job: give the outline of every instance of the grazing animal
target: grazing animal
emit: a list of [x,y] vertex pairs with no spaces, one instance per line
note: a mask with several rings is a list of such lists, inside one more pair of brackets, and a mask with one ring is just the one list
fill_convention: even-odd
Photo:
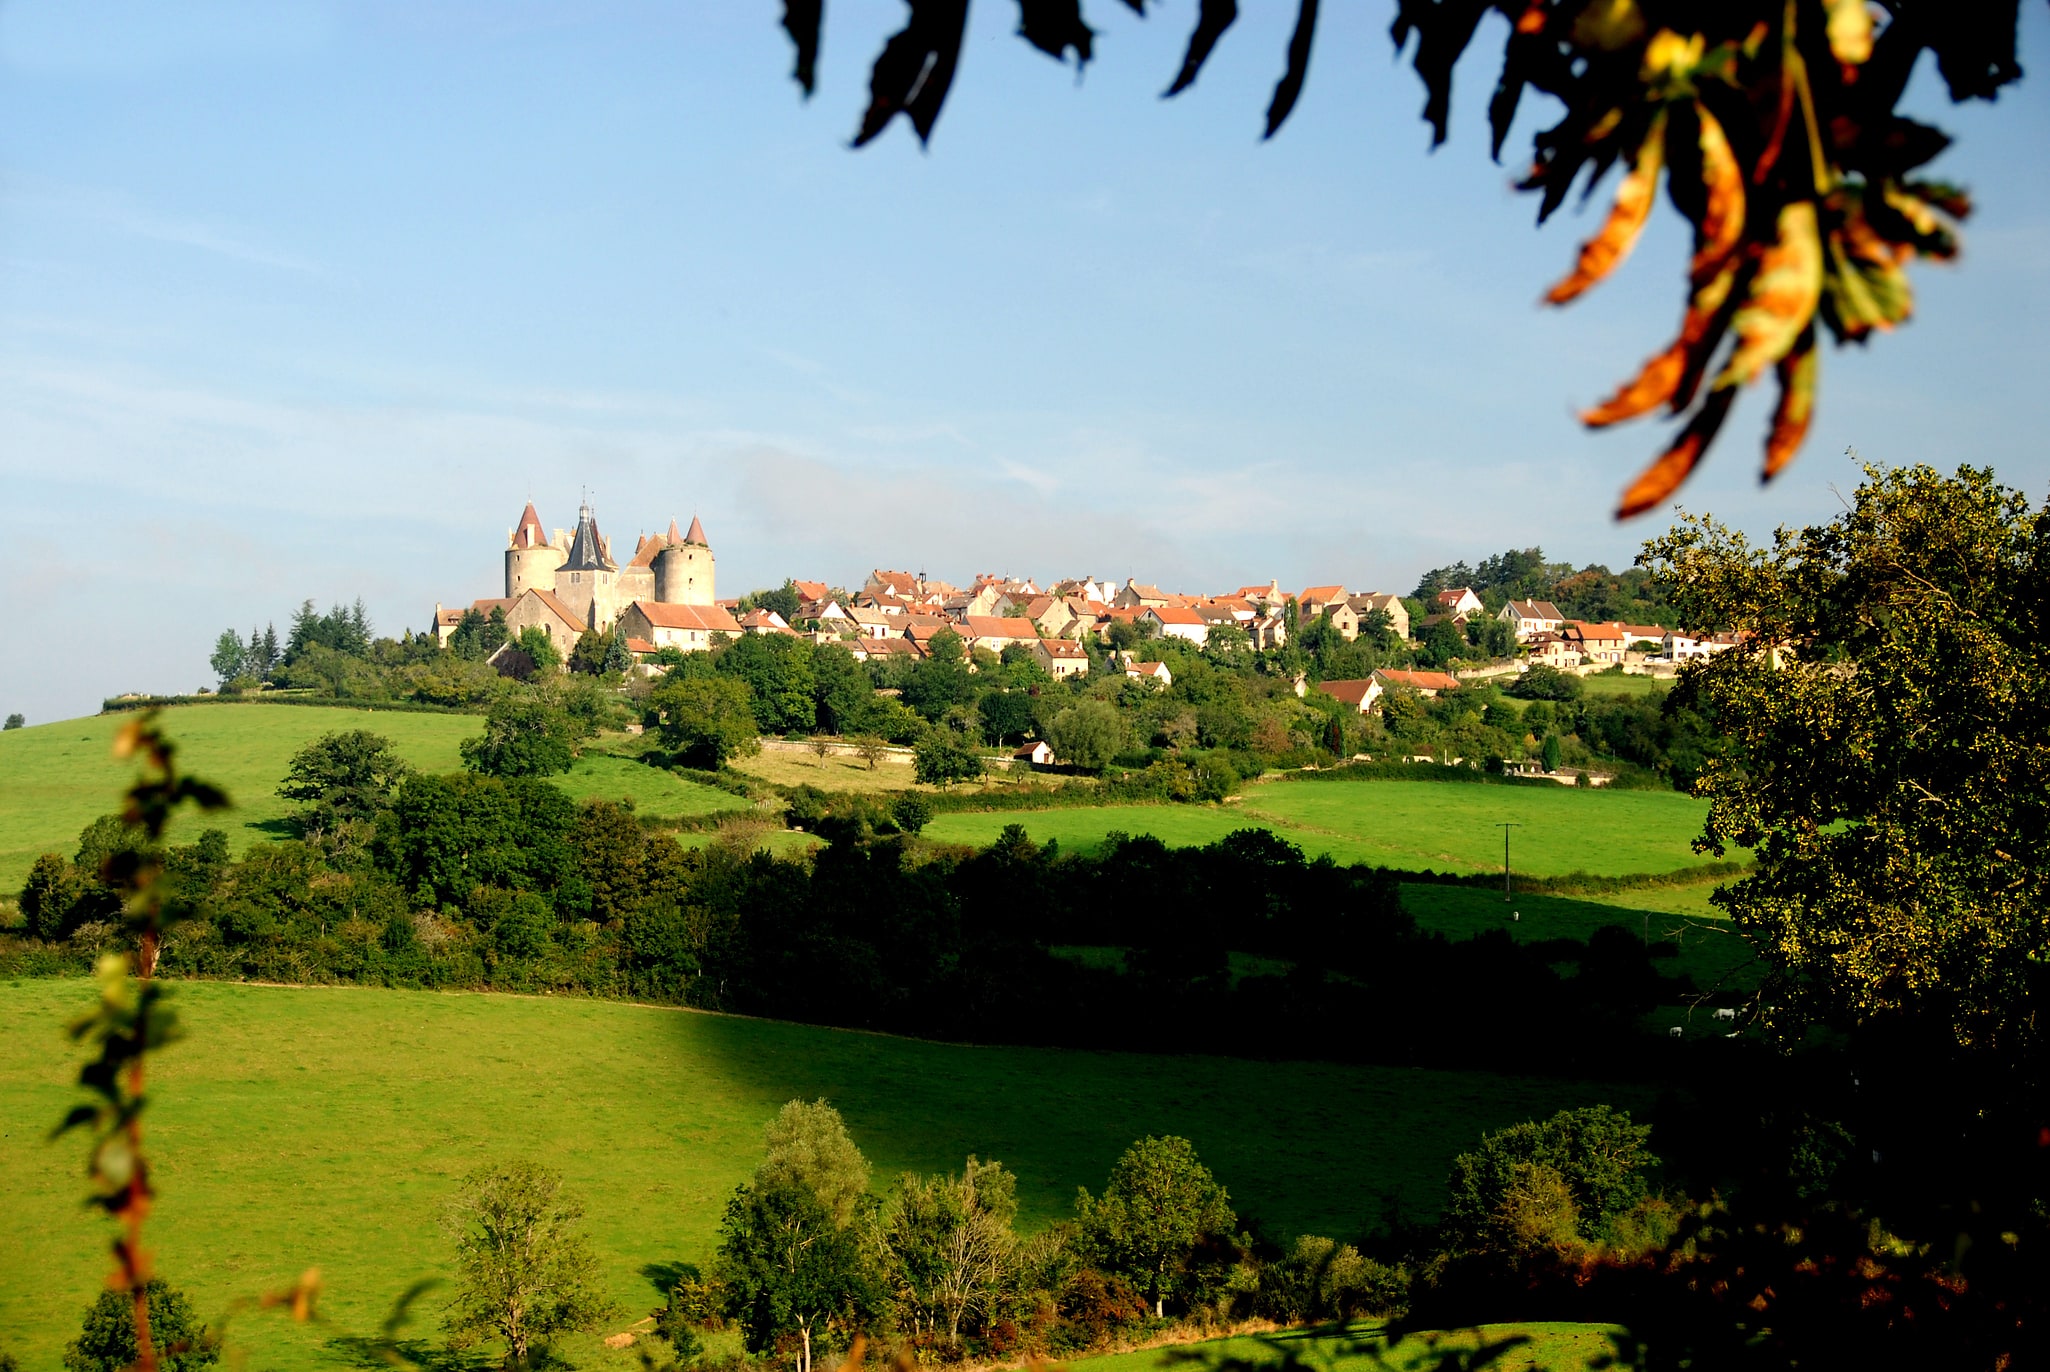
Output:
[[1736,1010],[1729,1008],[1719,1008],[1713,1011],[1713,1019],[1717,1021],[1734,1021],[1736,1017]]
[[1675,1038],[1682,1038],[1684,1031],[1683,1027],[1677,1025],[1669,1028],[1668,1032],[1670,1037]]

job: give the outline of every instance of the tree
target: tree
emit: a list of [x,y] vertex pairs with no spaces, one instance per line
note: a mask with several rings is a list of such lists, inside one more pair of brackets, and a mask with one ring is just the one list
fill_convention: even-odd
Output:
[[1720,854],[1733,844],[1756,854],[1752,869],[1713,898],[1756,947],[1770,975],[1758,1001],[1763,1024],[1792,1042],[1816,1024],[1858,1035],[1880,1059],[1902,1060],[1912,1042],[1959,1088],[1961,1067],[1985,1068],[1985,1091],[2041,1090],[2050,904],[2050,515],[1982,469],[1963,467],[1951,476],[1920,467],[1869,468],[1849,507],[1828,524],[1782,531],[1767,549],[1708,519],[1686,518],[1639,558],[1670,586],[1684,625],[1732,629],[1747,637],[1740,646],[1688,666],[1667,706],[1706,711],[1720,733],[1694,788],[1711,803],[1699,846]]
[[817,726],[816,679],[812,669],[813,647],[807,640],[780,634],[749,634],[744,634],[715,659],[718,673],[746,683],[759,730],[763,733],[811,733]]
[[1230,1237],[1237,1222],[1226,1191],[1217,1184],[1189,1141],[1176,1136],[1148,1137],[1133,1144],[1113,1167],[1101,1198],[1092,1197],[1086,1189],[1077,1190],[1076,1212],[1082,1242],[1104,1269],[1129,1278],[1154,1304],[1156,1317],[1163,1315],[1165,1299],[1188,1292],[1203,1247]]
[[513,641],[514,646],[530,661],[532,669],[538,672],[552,670],[561,666],[564,659],[551,636],[539,626],[530,625],[522,629]]
[[984,776],[985,766],[982,757],[950,728],[942,727],[933,730],[914,747],[914,770],[918,783],[946,787],[957,781],[968,781]]
[[18,712],[13,712],[6,716],[4,724],[0,724],[0,730],[13,730],[25,727],[25,718],[23,714]]
[[1017,1242],[1012,1226],[1016,1213],[1015,1178],[998,1163],[981,1163],[971,1154],[960,1176],[903,1176],[896,1202],[883,1227],[881,1238],[893,1282],[903,1293],[917,1331],[931,1333],[944,1326],[949,1343],[959,1345],[963,1317],[973,1312],[988,1323],[1012,1269]]
[[814,1337],[834,1327],[845,1327],[874,1303],[875,1294],[855,1232],[838,1227],[812,1188],[797,1184],[741,1186],[728,1204],[721,1226],[718,1273],[727,1291],[727,1312],[741,1323],[747,1348],[758,1355],[773,1352],[782,1336],[793,1334],[800,1340],[793,1372],[811,1372]]
[[459,658],[470,661],[482,661],[491,656],[506,640],[508,633],[503,608],[495,606],[488,616],[473,608],[464,611],[447,641],[448,651]]
[[991,745],[1021,741],[1033,726],[1032,697],[1022,690],[988,692],[977,702],[977,713],[983,735]]
[[286,776],[275,792],[280,798],[305,805],[296,819],[303,833],[330,831],[337,822],[371,820],[387,805],[392,791],[413,769],[396,753],[396,745],[386,737],[361,729],[328,733],[301,748],[289,762]]
[[732,760],[759,751],[758,727],[748,686],[743,681],[724,677],[687,676],[673,671],[650,692],[644,706],[644,722],[685,765],[713,770]]
[[[1953,100],[1990,99],[2019,76],[2016,3],[1928,8],[1905,0],[1870,5],[1821,0],[1686,0],[1655,8],[1483,0],[1457,5],[1401,0],[1391,33],[1399,53],[1412,39],[1434,145],[1447,137],[1454,69],[1491,11],[1505,19],[1503,61],[1488,116],[1498,157],[1528,87],[1560,102],[1559,122],[1534,134],[1534,157],[1518,188],[1540,194],[1539,221],[1558,209],[1585,170],[1590,188],[1615,164],[1625,167],[1608,220],[1546,299],[1563,306],[1603,280],[1634,247],[1665,179],[1668,200],[1694,228],[1687,309],[1677,340],[1582,422],[1597,428],[1666,408],[1693,414],[1676,439],[1623,494],[1618,517],[1639,513],[1671,495],[1716,436],[1738,391],[1773,369],[1781,392],[1765,447],[1764,476],[1769,481],[1801,447],[1815,402],[1818,323],[1840,342],[1861,342],[1906,320],[1913,304],[1905,269],[1912,258],[1950,259],[1958,251],[1952,225],[1971,210],[1964,191],[1917,175],[1951,140],[1896,111],[1922,52],[1931,52]],[[872,69],[869,104],[853,142],[862,147],[903,114],[922,141],[929,139],[955,72],[966,27],[966,0],[914,5],[904,28],[886,42]],[[1048,56],[1090,61],[1094,37],[1076,2],[1023,7],[1019,35]],[[1291,114],[1308,74],[1319,6],[1302,0],[1285,70],[1266,112],[1269,138]],[[1203,3],[1180,70],[1166,94],[1187,90],[1238,11],[1235,3]],[[811,93],[823,10],[817,3],[785,7],[784,25],[796,45],[796,80]]]
[[1561,741],[1557,733],[1548,731],[1545,735],[1541,748],[1541,761],[1546,773],[1555,773],[1560,765],[1562,749]]
[[600,665],[603,674],[623,676],[634,668],[634,657],[625,635],[617,627],[607,636],[605,653]]
[[583,1205],[564,1189],[559,1173],[531,1162],[517,1161],[472,1170],[442,1210],[442,1227],[455,1246],[458,1290],[444,1316],[453,1345],[464,1348],[494,1336],[505,1344],[507,1367],[527,1367],[535,1346],[559,1333],[591,1329],[613,1311],[601,1291],[597,1260],[580,1228]]
[[220,685],[224,687],[244,674],[248,654],[237,632],[232,629],[223,630],[216,643],[209,664]]
[[766,1154],[754,1173],[753,1183],[758,1190],[797,1185],[813,1193],[837,1227],[850,1224],[867,1194],[871,1168],[848,1133],[839,1112],[823,1099],[810,1102],[789,1100],[765,1130]]
[[1103,701],[1086,698],[1055,715],[1046,725],[1046,737],[1061,762],[1086,770],[1099,771],[1111,762],[1125,746],[1124,724],[1115,708]]
[[566,711],[548,699],[527,690],[499,698],[490,708],[482,735],[462,741],[460,751],[466,769],[497,777],[539,777],[569,771],[582,733]]
[[1570,701],[1579,698],[1584,692],[1584,684],[1578,676],[1569,674],[1542,663],[1532,663],[1507,686],[1508,694],[1522,699],[1552,701]]
[[[165,1372],[198,1372],[219,1362],[219,1347],[193,1312],[188,1297],[159,1278],[151,1278],[144,1287],[149,1331],[157,1356],[157,1366]],[[136,1364],[139,1354],[136,1332],[135,1303],[128,1291],[103,1290],[87,1310],[79,1336],[67,1346],[63,1360],[67,1372],[126,1372]]]
[[1472,1246],[1523,1251],[1559,1236],[1560,1216],[1570,1215],[1571,1232],[1584,1241],[1606,1238],[1611,1223],[1644,1199],[1648,1192],[1645,1174],[1660,1162],[1646,1147],[1651,1128],[1634,1124],[1627,1113],[1599,1105],[1560,1111],[1544,1122],[1523,1122],[1484,1136],[1478,1149],[1455,1157],[1448,1181],[1447,1226],[1458,1240]]
[[884,740],[872,734],[857,736],[853,741],[856,750],[871,771],[876,770],[886,753],[886,745]]
[[932,820],[933,807],[925,797],[911,792],[906,792],[898,796],[891,804],[891,814],[894,821],[903,832],[916,835]]

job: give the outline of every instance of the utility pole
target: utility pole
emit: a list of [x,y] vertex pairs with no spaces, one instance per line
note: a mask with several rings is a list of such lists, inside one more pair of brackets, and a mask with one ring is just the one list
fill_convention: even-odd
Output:
[[1508,904],[1511,900],[1510,830],[1515,827],[1521,827],[1519,822],[1501,822],[1496,825],[1504,829],[1504,902]]

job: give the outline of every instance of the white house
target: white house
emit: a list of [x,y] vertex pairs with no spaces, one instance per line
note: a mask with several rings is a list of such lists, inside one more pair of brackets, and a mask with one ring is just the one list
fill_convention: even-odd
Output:
[[1555,604],[1547,601],[1529,600],[1509,600],[1495,618],[1511,625],[1517,642],[1528,642],[1533,635],[1540,633],[1556,633],[1563,627],[1564,617]]

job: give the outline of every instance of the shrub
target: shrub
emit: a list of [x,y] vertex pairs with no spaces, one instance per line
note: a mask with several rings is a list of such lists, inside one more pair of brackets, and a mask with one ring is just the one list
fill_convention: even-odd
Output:
[[463,741],[460,749],[465,767],[474,772],[501,777],[547,776],[569,771],[581,731],[565,711],[541,696],[524,692],[502,698],[491,707],[483,735]]
[[1447,1226],[1455,1240],[1475,1249],[1527,1250],[1542,1243],[1562,1244],[1572,1239],[1605,1241],[1613,1219],[1636,1207],[1648,1194],[1646,1175],[1659,1161],[1645,1146],[1651,1128],[1634,1124],[1627,1113],[1599,1105],[1559,1112],[1546,1121],[1520,1123],[1485,1136],[1479,1149],[1456,1156],[1448,1182]]
[[[149,1323],[159,1368],[166,1372],[195,1372],[219,1362],[219,1353],[205,1326],[195,1318],[188,1297],[159,1278],[151,1278],[145,1287]],[[138,1359],[132,1295],[124,1291],[104,1290],[86,1312],[79,1336],[66,1349],[63,1361],[69,1372],[126,1372]]]

